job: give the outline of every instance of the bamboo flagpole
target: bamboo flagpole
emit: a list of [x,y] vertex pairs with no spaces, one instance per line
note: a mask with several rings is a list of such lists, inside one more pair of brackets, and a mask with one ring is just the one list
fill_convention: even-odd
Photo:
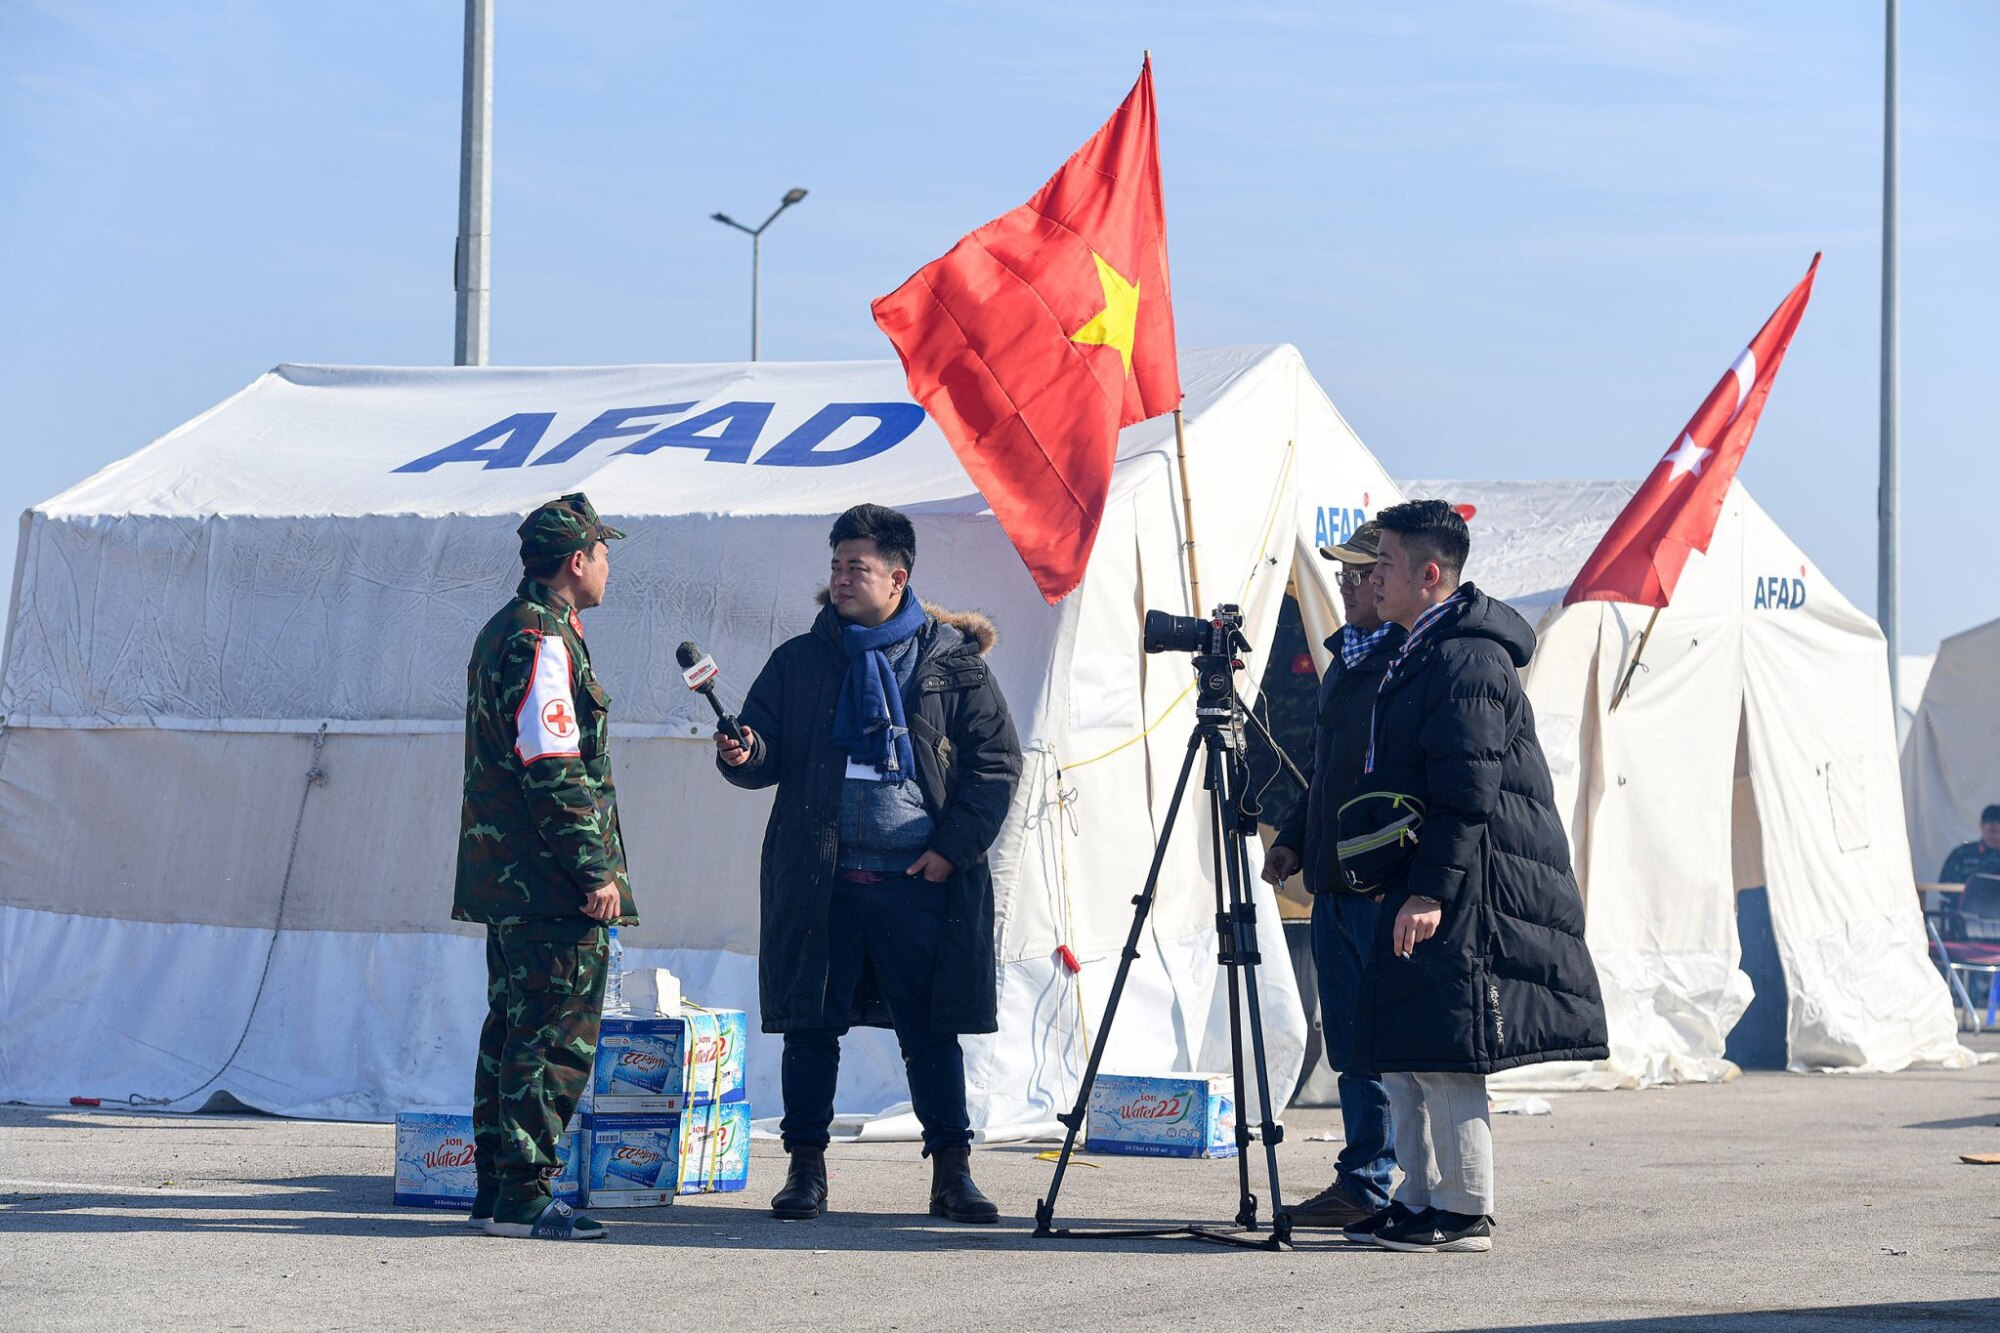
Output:
[[1645,650],[1663,607],[1655,607],[1640,637],[1631,662],[1623,675],[1611,701],[1608,711],[1615,712],[1625,696],[1640,665]]
[[1183,506],[1184,546],[1191,601],[1190,614],[1199,615],[1205,614],[1201,596],[1195,535],[1194,514],[1189,476],[1182,408],[1177,406],[1173,413],[1176,441],[1176,452]]

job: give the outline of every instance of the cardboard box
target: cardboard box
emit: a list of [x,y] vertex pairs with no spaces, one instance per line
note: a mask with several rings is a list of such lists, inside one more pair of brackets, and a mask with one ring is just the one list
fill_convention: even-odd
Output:
[[[469,1111],[420,1108],[398,1112],[395,1124],[396,1162],[393,1201],[396,1205],[470,1211],[477,1185],[472,1122]],[[574,1204],[581,1198],[581,1124],[579,1120],[559,1140],[559,1157],[564,1170],[554,1183],[554,1197]]]
[[680,1113],[664,1115],[592,1114],[585,1129],[589,1163],[585,1176],[585,1200],[591,1208],[654,1207],[670,1204],[678,1194],[742,1191],[747,1186],[751,1111],[747,1102],[736,1102],[692,1107]]
[[1229,1075],[1195,1073],[1158,1076],[1100,1075],[1092,1089],[1086,1117],[1086,1151],[1101,1154],[1220,1158],[1237,1156],[1236,1115]]
[[747,1187],[751,1133],[751,1107],[745,1100],[694,1107],[683,1113],[681,1194],[739,1192]]
[[739,1102],[745,1098],[744,1059],[747,1042],[747,1017],[739,1010],[689,1010],[674,1018],[612,1013],[602,1018],[596,1063],[584,1106],[590,1114],[653,1115],[677,1113],[688,1105]]

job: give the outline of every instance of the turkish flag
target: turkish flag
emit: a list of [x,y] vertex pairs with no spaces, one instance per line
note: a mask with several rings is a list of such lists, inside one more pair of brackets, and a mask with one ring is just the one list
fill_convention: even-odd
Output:
[[1051,604],[1079,585],[1102,519],[1120,429],[1174,409],[1180,400],[1150,60],[1132,91],[1107,123],[1027,203],[982,226],[871,306],[875,320],[903,359],[911,393],[937,423]]
[[1666,606],[1691,551],[1707,551],[1730,486],[1753,434],[1780,365],[1808,301],[1820,256],[1816,254],[1808,271],[1730,367],[1606,533],[1564,597],[1564,605],[1593,600],[1614,601],[1658,608]]

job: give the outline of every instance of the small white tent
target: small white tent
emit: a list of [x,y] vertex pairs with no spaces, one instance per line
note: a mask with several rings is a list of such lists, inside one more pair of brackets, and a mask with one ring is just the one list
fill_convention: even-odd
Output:
[[1734,890],[1765,884],[1789,997],[1787,1028],[1791,1068],[1886,1068],[1964,1060],[1946,987],[1929,960],[1898,807],[1897,750],[1884,640],[1874,622],[1844,599],[1740,486],[1732,487],[1709,552],[1691,557],[1616,714],[1607,709],[1650,611],[1601,601],[1562,607],[1568,584],[1637,487],[1625,482],[1405,482],[1407,492],[1475,506],[1467,578],[1519,608],[1538,629],[1538,650],[1525,676],[1588,906],[1588,935],[1611,1019],[1612,1058],[1598,1066],[1532,1071],[1540,1080],[1614,1086],[1724,1076],[1724,1040],[1752,997],[1740,964]]
[[[987,612],[1000,627],[994,662],[1028,754],[1014,812],[995,849],[1002,1029],[967,1051],[975,1117],[990,1132],[1043,1122],[1072,1099],[1192,720],[1190,662],[1140,652],[1144,610],[1189,611],[1171,420],[1125,432],[1105,522],[1082,589],[1049,608],[942,438],[908,399],[894,363],[591,368],[372,369],[282,366],[189,424],[24,516],[0,704],[0,1099],[150,1096],[190,1109],[218,1091],[278,1113],[379,1119],[404,1104],[464,1101],[484,989],[478,932],[448,921],[460,782],[464,663],[474,631],[513,590],[518,516],[546,498],[582,488],[631,538],[617,546],[608,603],[586,619],[599,672],[613,696],[614,761],[642,925],[631,933],[628,966],[668,965],[709,1005],[756,1008],[757,854],[769,796],[731,790],[713,774],[705,707],[680,684],[673,645],[698,640],[740,690],[776,643],[811,623],[831,516],[863,499],[905,508],[919,528],[918,590],[935,602]],[[1185,357],[1191,485],[1205,600],[1242,602],[1253,642],[1268,645],[1288,576],[1305,592],[1310,627],[1324,635],[1335,603],[1313,544],[1389,491],[1387,481],[1289,347],[1192,352]],[[1226,1068],[1204,819],[1184,818],[1109,1058],[1112,1069]],[[1305,1027],[1268,890],[1258,884],[1272,1069],[1281,1106],[1301,1065]],[[840,1106],[871,1113],[902,1097],[903,1077],[887,1034],[869,1034],[844,1061]],[[776,1045],[752,1048],[752,1098],[776,1104]]]
[[1979,815],[1986,806],[2000,801],[2000,620],[1995,620],[1944,640],[1925,685],[1902,757],[1908,835],[1918,881],[1933,880],[1951,849],[1979,833]]

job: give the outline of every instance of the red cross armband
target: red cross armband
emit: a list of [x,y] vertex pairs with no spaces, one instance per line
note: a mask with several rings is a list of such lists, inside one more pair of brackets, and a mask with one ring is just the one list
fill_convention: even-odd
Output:
[[516,752],[524,765],[551,757],[580,757],[580,727],[571,684],[571,659],[566,645],[559,637],[544,635],[538,640],[528,688],[516,716],[517,728]]

